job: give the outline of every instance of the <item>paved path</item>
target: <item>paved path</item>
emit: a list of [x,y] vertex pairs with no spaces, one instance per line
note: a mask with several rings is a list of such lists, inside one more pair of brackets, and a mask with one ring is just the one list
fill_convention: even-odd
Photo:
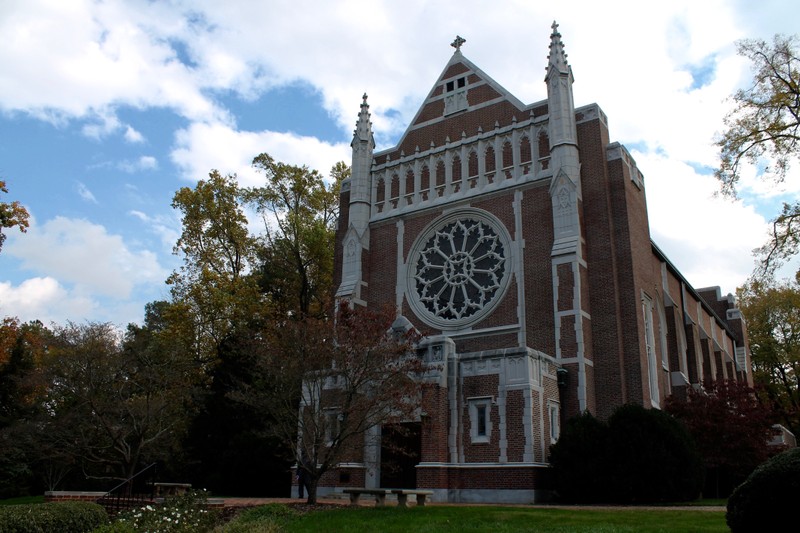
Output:
[[[725,506],[641,506],[565,505],[537,504],[490,504],[452,503],[432,502],[428,500],[427,505],[449,505],[456,506],[460,505],[469,506],[483,505],[502,506],[520,506],[534,508],[572,509],[579,510],[619,510],[630,509],[670,511],[674,510],[715,511],[722,512],[726,510]],[[223,498],[225,507],[236,507],[264,505],[270,503],[296,504],[305,503],[306,499],[292,498]],[[319,498],[317,504],[349,506],[349,499],[341,498]],[[370,498],[361,500],[360,505],[370,507],[375,505]]]

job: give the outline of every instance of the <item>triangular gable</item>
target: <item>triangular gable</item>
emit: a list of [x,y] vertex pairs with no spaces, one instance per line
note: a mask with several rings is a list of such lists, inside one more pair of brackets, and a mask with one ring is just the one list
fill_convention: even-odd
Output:
[[457,50],[451,57],[396,146],[374,154],[379,164],[385,161],[386,156],[393,160],[402,155],[410,155],[417,150],[426,151],[432,144],[438,146],[450,141],[455,141],[465,135],[469,137],[477,134],[479,128],[483,131],[510,124],[514,120],[525,120],[532,115],[539,116],[547,113],[546,101],[528,105],[524,104]]

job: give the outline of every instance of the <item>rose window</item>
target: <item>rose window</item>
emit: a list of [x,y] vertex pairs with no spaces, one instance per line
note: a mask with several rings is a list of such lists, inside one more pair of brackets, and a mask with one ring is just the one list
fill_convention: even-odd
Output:
[[509,268],[507,257],[507,239],[493,228],[485,216],[448,217],[444,223],[427,232],[415,245],[416,253],[412,258],[413,264],[409,287],[416,308],[436,325],[459,325],[476,320],[489,310],[490,305],[503,290]]

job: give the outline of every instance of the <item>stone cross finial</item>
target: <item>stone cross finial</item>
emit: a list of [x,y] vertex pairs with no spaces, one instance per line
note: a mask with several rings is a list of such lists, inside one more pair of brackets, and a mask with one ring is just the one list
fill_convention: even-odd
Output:
[[456,49],[456,51],[460,51],[461,46],[466,42],[466,40],[458,35],[457,35],[455,39],[450,45]]

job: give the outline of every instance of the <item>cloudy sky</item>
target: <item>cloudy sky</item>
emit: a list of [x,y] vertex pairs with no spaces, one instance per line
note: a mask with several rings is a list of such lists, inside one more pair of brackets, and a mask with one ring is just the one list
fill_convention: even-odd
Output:
[[451,56],[455,34],[467,38],[462,53],[526,104],[546,98],[544,78],[551,22],[557,19],[575,77],[575,104],[599,103],[608,116],[612,139],[629,147],[645,177],[653,238],[696,288],[719,284],[724,293],[735,290],[753,269],[751,250],[763,242],[768,221],[781,199],[775,191],[748,179],[739,202],[714,198],[717,154],[712,141],[730,104],[724,99],[750,79],[749,67],[735,52],[735,40],[800,32],[790,0],[714,0],[537,2],[533,0],[454,1],[214,0],[167,1],[121,0],[0,0],[0,175],[10,190],[1,201],[20,200],[32,215],[28,234],[11,231],[0,255],[0,314],[51,322],[80,321],[141,322],[145,302],[169,297],[164,281],[181,260],[171,252],[180,230],[180,220],[169,204],[175,191],[207,176],[210,169],[237,174],[242,185],[260,184],[249,163],[261,151],[291,164],[305,164],[326,174],[336,161],[350,161],[349,143],[363,93],[368,93],[378,149],[394,145]]

